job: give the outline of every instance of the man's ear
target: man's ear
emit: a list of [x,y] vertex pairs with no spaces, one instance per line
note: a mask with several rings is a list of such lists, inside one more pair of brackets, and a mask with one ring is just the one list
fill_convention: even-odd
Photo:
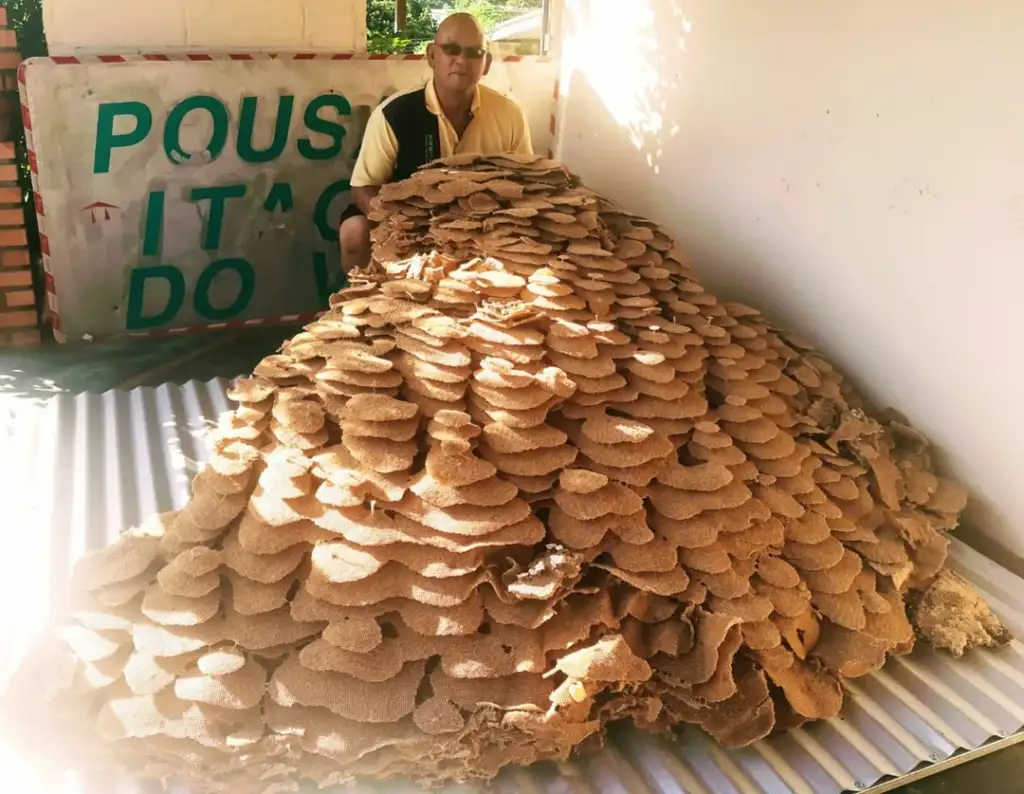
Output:
[[482,74],[486,76],[489,72],[492,65],[493,59],[492,55],[489,51],[485,57],[484,69]]
[[428,65],[432,68],[434,67],[435,51],[436,44],[432,43],[428,43],[426,51],[426,58]]

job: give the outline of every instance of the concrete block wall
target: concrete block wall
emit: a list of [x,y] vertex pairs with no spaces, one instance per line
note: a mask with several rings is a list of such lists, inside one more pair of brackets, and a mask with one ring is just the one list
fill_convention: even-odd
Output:
[[14,139],[20,127],[20,104],[18,96],[16,71],[20,60],[15,33],[8,27],[6,10],[0,7],[0,348],[32,346],[40,343],[40,331],[26,227],[26,219],[22,198]]
[[146,52],[255,51],[366,52],[366,0],[169,0],[43,0],[44,27],[50,55],[120,54]]

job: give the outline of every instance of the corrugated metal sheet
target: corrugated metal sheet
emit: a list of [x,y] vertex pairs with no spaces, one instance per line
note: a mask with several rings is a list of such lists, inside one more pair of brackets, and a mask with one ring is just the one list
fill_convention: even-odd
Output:
[[[564,764],[542,764],[528,770],[509,770],[492,785],[501,794],[580,793],[681,794],[835,794],[847,790],[882,790],[1024,738],[1024,646],[1016,643],[999,653],[980,651],[959,662],[922,648],[906,658],[892,660],[881,672],[850,682],[846,707],[840,718],[767,740],[740,751],[724,751],[696,730],[685,731],[677,741],[617,729],[604,752]],[[187,501],[189,480],[205,459],[204,433],[229,406],[224,380],[96,395],[58,395],[45,405],[15,409],[15,420],[0,428],[0,498],[6,520],[13,516],[17,553],[9,556],[2,596],[21,607],[7,647],[21,646],[44,619],[51,584],[64,581],[74,560],[83,552],[113,540],[122,529],[157,511],[179,507]],[[952,565],[978,587],[1018,636],[1024,636],[1024,616],[1019,603],[1024,581],[962,544],[953,543]],[[461,786],[452,791],[478,791],[479,787]]]

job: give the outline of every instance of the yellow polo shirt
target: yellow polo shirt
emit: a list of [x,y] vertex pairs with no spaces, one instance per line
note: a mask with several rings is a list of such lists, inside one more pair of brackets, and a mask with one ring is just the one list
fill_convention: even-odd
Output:
[[[441,157],[447,157],[456,154],[497,154],[509,152],[532,154],[532,145],[530,132],[523,112],[513,100],[486,86],[478,86],[471,109],[473,117],[462,137],[458,137],[452,125],[442,111],[432,80],[426,84],[425,97],[427,108],[438,117]],[[398,97],[421,90],[421,85],[393,95],[373,111],[368,121],[360,151],[350,183],[352,187],[380,186],[387,183],[393,174],[398,154],[398,143],[394,131],[382,112],[384,107]]]

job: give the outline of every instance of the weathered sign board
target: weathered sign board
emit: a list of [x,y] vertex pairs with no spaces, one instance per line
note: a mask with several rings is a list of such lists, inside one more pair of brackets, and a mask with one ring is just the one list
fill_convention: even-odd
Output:
[[[389,94],[427,80],[427,65],[420,59],[361,59],[344,56],[228,56],[200,59],[177,60],[159,56],[30,60],[21,68],[22,95],[43,244],[49,311],[60,339],[100,338],[130,333],[152,334],[202,327],[301,319],[322,309],[340,277],[337,230],[341,214],[350,202],[349,180],[369,111]],[[496,62],[485,82],[517,99],[528,115],[537,151],[550,147],[556,65],[541,59]]]

